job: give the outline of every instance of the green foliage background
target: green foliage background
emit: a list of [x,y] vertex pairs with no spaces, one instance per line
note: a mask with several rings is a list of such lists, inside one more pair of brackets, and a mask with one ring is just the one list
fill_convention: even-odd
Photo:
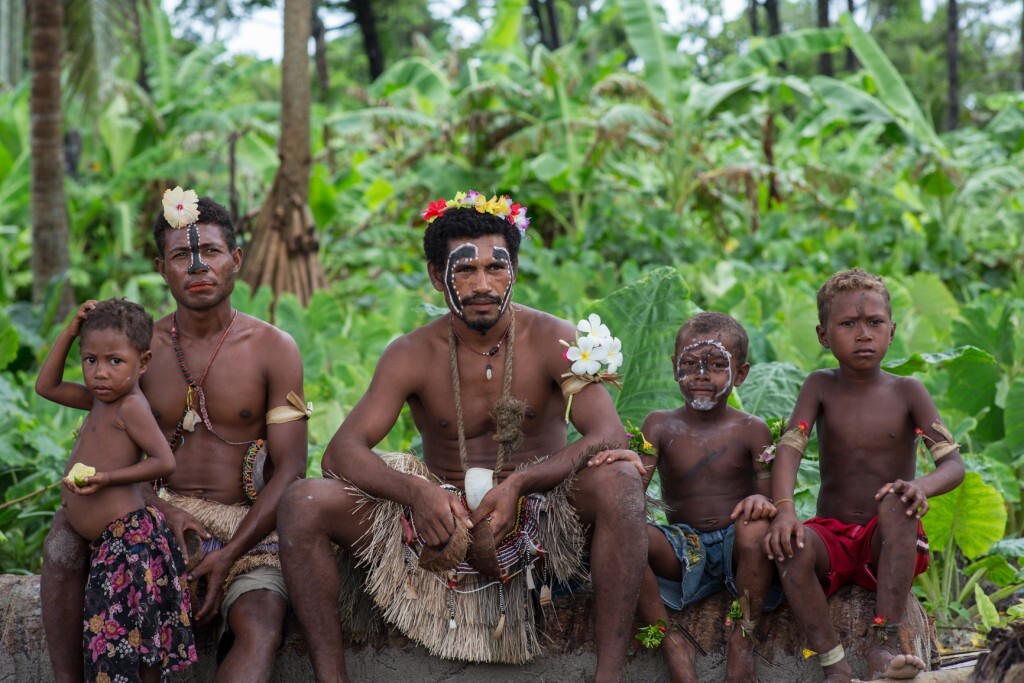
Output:
[[[940,135],[916,92],[870,35],[846,18],[839,27],[750,40],[746,50],[710,64],[675,50],[682,36],[666,34],[662,8],[652,0],[617,0],[594,11],[556,52],[520,44],[521,3],[499,3],[500,31],[488,31],[470,53],[422,42],[370,86],[334,91],[312,107],[314,161],[310,193],[329,285],[307,307],[238,285],[234,304],[292,333],[304,355],[307,398],[317,406],[310,424],[310,475],[318,475],[323,447],[369,383],[376,360],[390,340],[442,312],[422,264],[418,213],[430,201],[468,188],[507,193],[528,206],[533,223],[521,255],[517,301],[573,320],[598,311],[624,343],[626,383],[616,398],[622,417],[639,425],[649,410],[679,404],[668,361],[677,325],[698,308],[725,311],[739,319],[750,333],[752,372],[736,397],[746,409],[765,418],[787,416],[805,374],[835,362],[816,342],[815,290],[831,272],[856,265],[886,276],[898,329],[885,367],[921,378],[963,447],[970,477],[962,489],[935,500],[926,522],[937,559],[917,587],[942,626],[979,624],[976,586],[990,604],[1020,589],[1021,477],[1024,473],[1024,254],[1020,187],[1024,186],[1024,97],[1009,91],[979,101],[971,126]],[[67,182],[71,234],[72,282],[79,300],[120,295],[143,303],[156,315],[172,304],[152,265],[153,248],[147,233],[163,188],[177,183],[223,199],[235,192],[241,213],[257,209],[276,169],[278,75],[272,63],[224,54],[223,46],[174,40],[163,11],[155,6],[140,22],[148,51],[117,63],[112,86],[92,117],[72,98],[67,116],[83,133],[82,164]],[[62,322],[53,318],[54,303],[31,306],[27,83],[0,94],[0,385],[0,571],[37,571],[48,521],[59,500],[55,489],[79,415],[41,400],[31,390],[38,365]],[[801,74],[799,64],[850,48],[861,69],[834,78]],[[811,513],[818,484],[813,444],[800,472],[797,500],[801,514]],[[418,450],[418,438],[406,414],[382,446]],[[149,91],[135,85],[140,68],[148,75]]]

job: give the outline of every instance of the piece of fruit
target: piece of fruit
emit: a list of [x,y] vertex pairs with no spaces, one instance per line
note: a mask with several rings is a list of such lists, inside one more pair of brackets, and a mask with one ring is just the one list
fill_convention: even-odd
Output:
[[74,464],[66,477],[67,480],[73,481],[76,485],[81,487],[86,485],[86,478],[96,475],[96,470],[94,467],[86,465],[83,463],[79,462]]

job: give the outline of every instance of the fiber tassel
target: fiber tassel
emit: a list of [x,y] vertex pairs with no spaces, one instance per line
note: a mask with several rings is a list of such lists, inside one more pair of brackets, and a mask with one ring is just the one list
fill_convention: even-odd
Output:
[[532,565],[527,565],[525,573],[526,580],[526,584],[529,591],[533,591],[536,587],[533,575]]
[[407,599],[412,600],[418,600],[419,596],[414,584],[412,575],[407,575],[405,590]]
[[506,620],[506,616],[503,612],[500,616],[498,623],[492,634],[492,640],[497,640],[501,638],[503,634],[504,629]]
[[552,606],[553,602],[551,588],[546,584],[541,588],[539,602],[541,607],[544,608]]

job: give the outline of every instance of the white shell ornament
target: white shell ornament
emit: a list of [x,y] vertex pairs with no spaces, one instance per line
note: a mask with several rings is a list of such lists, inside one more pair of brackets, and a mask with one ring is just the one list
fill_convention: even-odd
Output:
[[196,424],[198,421],[198,415],[193,409],[189,409],[182,418],[182,429],[186,431],[193,432]]
[[467,470],[464,478],[466,501],[467,507],[472,511],[477,508],[485,495],[493,486],[493,478],[494,472],[490,469],[473,467]]

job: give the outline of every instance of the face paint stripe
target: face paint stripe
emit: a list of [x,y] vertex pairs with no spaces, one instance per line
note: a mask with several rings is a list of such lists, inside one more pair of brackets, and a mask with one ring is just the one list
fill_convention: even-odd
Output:
[[186,273],[192,274],[204,269],[209,271],[209,266],[200,259],[200,235],[196,224],[192,224],[188,226],[189,247],[191,256],[191,261]]
[[478,250],[477,246],[471,243],[464,243],[454,248],[450,253],[447,260],[445,276],[445,286],[454,312],[461,317],[463,313],[463,309],[459,294],[455,287],[454,276],[454,267],[460,260],[469,260],[478,258]]

